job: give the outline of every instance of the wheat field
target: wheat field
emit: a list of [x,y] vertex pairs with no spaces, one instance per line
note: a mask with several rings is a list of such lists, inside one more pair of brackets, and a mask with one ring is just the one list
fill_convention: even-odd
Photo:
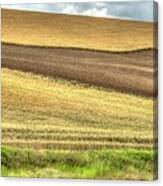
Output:
[[[95,87],[87,87],[84,85],[60,79],[55,79],[48,77],[44,77],[32,74],[3,68],[2,95],[2,116],[3,114],[2,132],[3,136],[2,141],[3,150],[2,148],[3,165],[7,165],[2,170],[2,174],[7,176],[40,177],[49,177],[51,174],[53,177],[96,178],[121,179],[122,173],[119,166],[123,166],[127,171],[123,178],[130,179],[153,179],[154,153],[153,149],[155,141],[153,137],[153,99],[129,94],[118,93],[113,90],[107,90]],[[129,167],[125,165],[126,160],[132,162],[132,170],[133,176],[131,176]],[[113,164],[112,174],[110,174],[110,162],[120,162],[116,165]],[[104,166],[104,156],[109,157],[105,160],[109,163]],[[141,166],[137,167],[139,163],[147,167],[142,170]],[[40,166],[42,167],[39,171],[37,170]],[[38,165],[36,159],[40,161]],[[82,169],[85,172],[81,173]],[[37,174],[33,173],[35,170]],[[122,161],[121,156],[124,158]],[[53,163],[55,168],[52,167]]]
[[134,21],[127,21],[114,19],[98,18],[91,17],[77,16],[57,14],[43,13],[24,11],[2,9],[2,41],[8,43],[12,43],[24,45],[45,46],[58,47],[79,48],[109,51],[114,51],[116,52],[137,50],[147,48],[155,48],[155,42],[151,39],[155,30],[155,25],[151,23],[142,22]]
[[157,137],[155,133],[157,126],[156,118],[157,84],[156,80],[157,72],[157,61],[153,58],[158,55],[153,38],[155,23],[100,18],[59,14],[43,13],[2,9],[2,149],[2,176],[20,177],[71,178],[104,179],[152,180],[157,178]]
[[74,85],[66,81],[56,80],[41,77],[17,71],[3,69],[2,95],[3,117],[3,143],[14,146],[25,146],[37,148],[75,149],[76,150],[89,149],[94,149],[104,147],[119,147],[152,148],[153,140],[153,115],[152,111],[153,105],[153,100],[150,98],[145,98],[127,94],[123,94],[112,91],[99,90],[93,87],[88,88],[78,85]]

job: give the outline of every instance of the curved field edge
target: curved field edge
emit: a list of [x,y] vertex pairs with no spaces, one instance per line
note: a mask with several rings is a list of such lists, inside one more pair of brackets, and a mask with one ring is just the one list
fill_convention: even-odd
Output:
[[153,41],[153,35],[156,27],[156,23],[152,23],[133,21],[129,21],[114,19],[97,18],[93,17],[76,16],[60,14],[53,14],[25,11],[19,11],[6,9],[2,9],[2,40],[3,42],[29,45],[46,46],[73,47],[99,50],[112,51],[130,51],[145,48],[155,48]]
[[3,136],[2,143],[14,146],[38,148],[85,150],[88,149],[99,149],[108,147],[119,148],[123,147],[144,148],[152,149],[155,140],[153,132],[154,127],[153,112],[153,99],[144,97],[121,93],[111,90],[105,90],[94,87],[86,86],[60,79],[56,79],[48,77],[38,76],[31,73],[27,73],[6,69],[2,69],[2,128]]
[[50,150],[40,151],[25,149],[13,148],[6,146],[2,146],[1,154],[2,160],[2,165],[1,170],[4,177],[8,176],[15,177],[28,177],[63,178],[74,178],[97,179],[109,179],[148,180],[152,180],[157,179],[156,166],[157,153],[150,150],[145,150],[123,149],[118,150],[112,149],[106,149],[98,151],[96,150],[82,152],[66,151],[58,151]]
[[142,47],[138,48],[125,50],[126,49],[117,49],[113,50],[111,49],[107,50],[103,49],[89,48],[74,46],[66,46],[62,45],[64,46],[58,45],[59,46],[55,45],[45,45],[29,44],[19,43],[7,41],[3,41],[3,39],[1,40],[2,46],[3,44],[5,45],[22,46],[31,48],[30,47],[36,48],[55,49],[70,49],[74,50],[89,51],[101,52],[105,53],[118,54],[122,54],[138,52],[149,51],[153,51],[158,52],[158,49],[154,47],[150,47],[140,48]]

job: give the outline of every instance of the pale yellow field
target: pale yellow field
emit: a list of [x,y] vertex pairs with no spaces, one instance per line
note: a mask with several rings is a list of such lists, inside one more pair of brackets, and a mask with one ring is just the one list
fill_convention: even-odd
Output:
[[11,70],[3,69],[2,94],[2,101],[3,111],[2,109],[3,122],[2,126],[3,130],[3,144],[15,146],[26,147],[56,149],[72,149],[76,150],[95,149],[110,147],[117,148],[122,147],[145,148],[152,148],[153,140],[153,102],[152,98],[148,98],[135,96],[102,89],[100,90],[94,87],[89,87],[87,88],[81,85],[76,85],[64,80],[58,80],[40,77],[29,73],[25,73]]
[[92,49],[97,50],[116,51],[128,51],[141,49],[148,48],[154,48],[153,35],[154,28],[154,24],[150,23],[131,21],[125,21],[114,19],[98,18],[79,16],[71,16],[59,14],[39,13],[30,12],[26,11],[6,10],[2,9],[2,42],[13,43],[17,44],[30,45],[41,46],[64,47],[70,47]]

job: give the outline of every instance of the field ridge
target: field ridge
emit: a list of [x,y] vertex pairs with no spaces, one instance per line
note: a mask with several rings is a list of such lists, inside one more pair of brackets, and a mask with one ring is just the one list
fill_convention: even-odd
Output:
[[62,49],[69,50],[67,49],[73,50],[77,50],[97,52],[106,53],[117,54],[121,54],[136,53],[146,51],[153,51],[158,52],[158,49],[155,47],[139,48],[131,50],[105,50],[99,49],[87,48],[68,46],[67,47],[63,46],[54,46],[46,45],[48,46],[44,45],[38,45],[32,44],[34,45],[26,44],[21,43],[23,44],[8,42],[6,42],[2,40],[2,45],[11,45],[19,47],[19,46],[21,47],[22,46],[32,48],[30,47],[34,48],[38,48],[43,49],[41,48],[54,49]]

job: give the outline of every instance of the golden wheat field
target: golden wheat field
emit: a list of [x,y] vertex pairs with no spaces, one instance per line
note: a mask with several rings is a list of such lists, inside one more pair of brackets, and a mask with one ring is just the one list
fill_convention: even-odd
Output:
[[157,93],[155,77],[157,76],[157,62],[153,58],[157,54],[153,40],[154,23],[102,18],[33,12],[2,9],[2,176],[23,177],[81,178],[94,179],[118,179],[151,180],[157,178],[157,167],[155,163],[157,159],[156,147],[157,143],[157,137],[154,132],[157,126],[155,112]]
[[81,85],[74,85],[66,81],[56,80],[46,78],[11,70],[3,69],[3,81],[2,102],[4,110],[3,113],[3,135],[4,133],[3,143],[15,146],[29,146],[37,148],[49,148],[78,149],[76,150],[93,148],[94,149],[102,147],[134,147],[151,148],[153,143],[152,139],[153,135],[152,131],[153,125],[153,115],[152,111],[153,105],[153,100],[150,98],[145,98],[127,94],[123,94],[113,91],[98,90],[98,89],[94,87],[86,88]]
[[[156,140],[153,135],[153,109],[154,103],[152,98],[148,98],[127,94],[119,93],[112,90],[107,90],[94,87],[85,87],[85,85],[75,83],[60,79],[55,79],[3,68],[2,95],[2,104],[3,108],[2,113],[3,117],[2,132],[3,136],[2,141],[3,146],[2,153],[2,158],[4,155],[2,174],[8,176],[39,177],[48,177],[52,175],[52,177],[96,178],[121,179],[123,174],[125,179],[154,179],[153,174],[155,155],[153,148]],[[122,166],[125,170],[126,174],[121,170],[119,166]],[[132,177],[130,172],[132,168]],[[132,166],[128,167],[131,162]],[[118,162],[114,165],[114,161]],[[142,166],[146,167],[142,170]],[[37,174],[33,174],[36,170]]]
[[43,13],[13,10],[2,9],[2,40],[3,42],[20,44],[25,45],[43,46],[62,47],[82,48],[89,49],[111,51],[129,51],[142,49],[147,48],[155,48],[154,43],[152,38],[153,36],[155,25],[151,23],[142,22],[134,21],[128,21],[113,19],[100,18],[88,17],[57,14]]

